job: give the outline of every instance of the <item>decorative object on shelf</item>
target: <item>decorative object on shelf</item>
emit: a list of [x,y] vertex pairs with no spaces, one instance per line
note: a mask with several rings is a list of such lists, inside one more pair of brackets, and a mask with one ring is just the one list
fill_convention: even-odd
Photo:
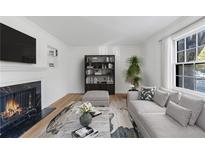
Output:
[[48,47],[48,63],[49,67],[56,67],[57,63],[58,51],[56,48],[49,46]]
[[132,86],[132,90],[136,89],[138,87],[140,83],[139,83],[141,79],[141,77],[139,76],[141,69],[140,71],[139,60],[137,56],[133,56],[128,59],[129,67],[126,73],[126,81],[130,82],[131,83],[133,87]]
[[108,66],[109,69],[112,69],[113,68],[113,64],[109,63]]
[[94,108],[90,102],[86,102],[81,105],[80,106],[78,111],[76,112],[79,113],[79,111],[82,115],[81,114],[79,121],[80,119],[80,124],[85,127],[89,125],[91,123],[92,119],[92,115],[90,113],[94,111]]
[[109,57],[106,57],[106,62],[109,62]]

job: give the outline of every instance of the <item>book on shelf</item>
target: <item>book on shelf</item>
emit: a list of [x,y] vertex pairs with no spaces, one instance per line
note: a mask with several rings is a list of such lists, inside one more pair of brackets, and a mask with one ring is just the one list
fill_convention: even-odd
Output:
[[98,136],[98,131],[97,130],[90,127],[84,127],[80,128],[72,132],[72,137],[75,138],[94,138]]

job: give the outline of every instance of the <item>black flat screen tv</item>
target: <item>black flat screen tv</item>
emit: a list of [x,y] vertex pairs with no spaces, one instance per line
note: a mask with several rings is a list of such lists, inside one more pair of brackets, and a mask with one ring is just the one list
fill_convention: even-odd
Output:
[[4,61],[15,62],[28,63],[35,64],[36,62],[36,39],[23,33],[5,25],[1,23],[0,24],[0,60]]

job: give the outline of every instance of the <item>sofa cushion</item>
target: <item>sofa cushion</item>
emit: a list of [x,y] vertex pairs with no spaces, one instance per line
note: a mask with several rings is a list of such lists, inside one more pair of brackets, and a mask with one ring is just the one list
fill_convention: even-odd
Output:
[[132,101],[128,102],[128,110],[132,112],[137,114],[146,113],[165,113],[165,111],[166,109],[161,107],[158,105],[151,101],[139,100],[135,100],[137,101]]
[[169,94],[169,99],[168,99],[166,104],[164,105],[167,106],[169,101],[170,101],[174,102],[178,104],[180,99],[180,96],[178,92],[176,91],[171,90],[160,87],[159,90],[166,92]]
[[191,126],[183,127],[177,122],[169,116],[165,115],[167,114],[159,113],[151,113],[147,114],[141,114],[140,116],[140,120],[144,128],[151,137],[164,138],[203,138],[205,137],[205,133],[202,129],[195,125],[196,126]]
[[153,99],[156,88],[154,87],[141,87],[141,89],[139,93],[139,99],[141,100],[145,100],[152,101]]
[[185,127],[189,123],[192,113],[193,112],[189,109],[183,107],[171,101],[168,104],[166,111],[166,114],[171,117],[178,122],[183,126]]
[[136,100],[138,99],[139,93],[138,91],[128,91],[127,96],[127,101]]
[[197,125],[205,131],[205,106],[204,106],[196,122],[196,126]]
[[164,107],[168,99],[169,95],[168,93],[158,90],[156,90],[153,98],[153,101],[162,107]]
[[181,97],[180,102],[179,100],[179,105],[180,105],[191,110],[192,111],[192,115],[190,120],[189,123],[190,125],[194,125],[199,116],[199,115],[201,112],[204,104],[201,98],[195,97],[197,96],[187,95],[183,94]]

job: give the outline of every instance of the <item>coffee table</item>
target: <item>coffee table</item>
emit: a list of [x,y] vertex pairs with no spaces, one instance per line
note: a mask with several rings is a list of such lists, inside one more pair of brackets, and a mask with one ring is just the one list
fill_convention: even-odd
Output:
[[[47,128],[47,131],[42,133],[39,137],[46,138],[70,138],[72,137],[71,132],[82,127],[80,124],[79,120],[80,114],[76,114],[77,107],[81,105],[83,103],[81,102],[76,102],[69,110],[65,111],[63,111],[52,121],[51,122]],[[97,138],[110,138],[110,132],[109,107],[95,107],[95,109],[101,112],[102,112],[102,114],[93,118],[91,123],[89,126],[99,131]]]

